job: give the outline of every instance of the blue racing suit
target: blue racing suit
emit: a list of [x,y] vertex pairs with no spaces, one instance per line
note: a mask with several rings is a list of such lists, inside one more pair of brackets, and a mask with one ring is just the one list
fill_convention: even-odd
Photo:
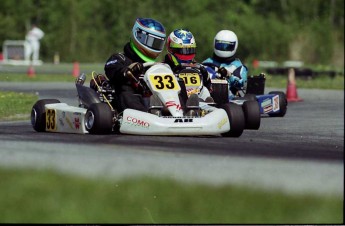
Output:
[[[213,57],[208,58],[201,63],[207,65],[211,64],[215,66],[214,67],[213,69],[218,70],[218,69],[223,67],[227,70],[227,74],[226,78],[228,81],[230,93],[229,91],[229,99],[233,99],[236,95],[239,90],[244,89],[246,88],[247,82],[247,76],[248,70],[246,66],[240,61],[240,59],[232,57],[228,58],[221,58],[215,55],[213,55]],[[215,76],[210,78],[212,79],[216,79],[215,75],[212,75]]]

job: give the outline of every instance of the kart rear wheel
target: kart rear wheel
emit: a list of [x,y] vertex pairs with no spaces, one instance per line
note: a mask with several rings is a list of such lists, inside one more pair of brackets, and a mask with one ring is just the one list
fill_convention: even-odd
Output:
[[242,106],[243,112],[244,112],[245,122],[245,129],[256,130],[258,130],[260,126],[261,120],[260,108],[258,102],[255,100],[251,100],[249,101],[245,101]]
[[273,91],[269,92],[269,94],[273,94],[277,95],[278,93],[279,97],[279,105],[280,111],[277,113],[275,113],[267,114],[271,117],[284,117],[286,113],[287,109],[287,104],[288,104],[287,100],[286,95],[284,92],[278,91]]
[[221,108],[225,110],[228,116],[230,124],[230,131],[227,132],[222,134],[221,135],[225,137],[237,137],[241,136],[245,127],[245,119],[243,111],[241,107],[241,106],[238,105],[233,103],[225,103],[227,104],[223,104]]
[[113,118],[113,113],[108,104],[104,103],[94,103],[89,107],[85,115],[85,127],[87,131],[91,134],[108,134],[112,132],[113,122],[112,124]]
[[43,100],[38,100],[33,106],[31,112],[31,123],[34,130],[38,132],[45,132],[46,130],[46,118],[45,105],[47,104],[60,103],[60,101],[56,99],[41,99]]

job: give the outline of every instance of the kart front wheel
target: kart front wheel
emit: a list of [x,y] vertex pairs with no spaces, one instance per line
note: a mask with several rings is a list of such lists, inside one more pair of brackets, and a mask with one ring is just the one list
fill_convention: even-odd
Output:
[[213,83],[212,86],[213,90],[211,93],[211,97],[215,100],[213,101],[219,105],[221,105],[229,102],[229,96],[228,84],[226,83]]
[[222,136],[227,137],[237,137],[241,136],[245,127],[245,119],[243,111],[241,107],[241,106],[238,105],[233,103],[225,103],[227,104],[223,104],[221,108],[225,110],[228,116],[230,124],[230,129],[228,132],[221,134]]
[[46,130],[46,118],[45,105],[47,104],[60,103],[60,101],[56,99],[41,99],[43,100],[38,100],[33,106],[31,112],[31,123],[34,130],[38,132],[45,132]]
[[287,111],[287,104],[288,104],[286,96],[284,92],[278,91],[272,91],[268,93],[270,94],[279,95],[279,107],[280,109],[278,113],[273,113],[267,114],[271,117],[284,117]]
[[94,103],[89,107],[85,115],[85,127],[87,131],[91,134],[108,134],[112,132],[113,122],[112,124],[113,115],[112,111],[107,103]]
[[256,130],[258,130],[260,126],[261,120],[260,108],[258,103],[256,100],[253,100],[249,101],[245,101],[242,106],[245,118],[245,129]]

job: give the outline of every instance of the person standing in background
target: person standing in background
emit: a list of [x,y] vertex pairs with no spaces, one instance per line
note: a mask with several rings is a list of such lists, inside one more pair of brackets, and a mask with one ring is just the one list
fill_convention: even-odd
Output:
[[44,36],[44,32],[34,24],[33,23],[31,28],[26,35],[25,39],[27,43],[26,59],[29,61],[32,55],[32,60],[33,62],[37,62],[39,59],[40,41]]

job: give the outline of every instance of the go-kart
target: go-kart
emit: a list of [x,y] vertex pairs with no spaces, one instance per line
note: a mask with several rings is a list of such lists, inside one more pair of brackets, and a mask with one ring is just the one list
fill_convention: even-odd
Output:
[[209,63],[205,63],[204,65],[208,72],[212,80],[213,88],[212,96],[217,103],[221,104],[229,102],[234,103],[242,104],[248,101],[252,101],[254,100],[258,102],[260,114],[263,116],[267,115],[271,117],[284,117],[287,111],[287,99],[285,93],[280,91],[272,91],[267,94],[264,94],[265,84],[265,75],[262,73],[258,75],[253,75],[248,77],[247,85],[242,89],[236,91],[235,97],[231,97],[229,94],[230,88],[228,81],[229,81],[225,76],[221,76],[218,72],[218,68],[214,65]]
[[[221,103],[219,104],[213,99],[213,95],[208,92],[206,88],[203,84],[202,74],[200,68],[202,65],[197,63],[195,64],[188,64],[182,63],[176,73],[178,77],[183,79],[186,89],[188,97],[192,94],[198,94],[199,98],[204,99],[210,105],[219,107],[226,102]],[[241,106],[244,114],[245,120],[245,129],[258,130],[261,122],[260,111],[258,104],[256,100],[252,100],[242,101],[238,100],[233,102],[234,103]],[[211,102],[206,100],[211,96]]]
[[146,94],[141,96],[150,109],[146,112],[127,108],[121,112],[116,106],[117,99],[113,88],[107,81],[100,83],[96,80],[100,75],[93,71],[91,80],[96,84],[97,90],[84,85],[85,78],[85,74],[80,75],[76,80],[76,87],[78,95],[79,107],[71,106],[56,99],[43,99],[38,101],[33,105],[31,113],[31,123],[35,131],[40,132],[105,134],[118,133],[140,135],[168,135],[187,136],[212,135],[216,136],[221,135],[225,137],[240,137],[245,127],[245,119],[241,107],[233,103],[223,103],[219,108],[200,101],[195,94],[190,95],[185,102],[182,96],[186,96],[183,79],[178,79],[167,64],[157,63],[145,63],[146,72],[138,79],[130,73],[126,73],[130,78],[138,82]]

